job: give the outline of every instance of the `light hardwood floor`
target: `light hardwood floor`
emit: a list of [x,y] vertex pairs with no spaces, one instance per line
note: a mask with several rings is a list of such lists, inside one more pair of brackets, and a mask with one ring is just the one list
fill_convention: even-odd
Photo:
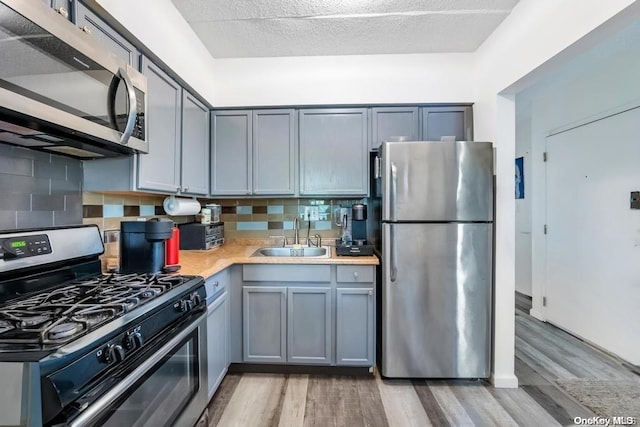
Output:
[[520,385],[519,389],[495,389],[486,381],[436,380],[389,380],[371,376],[353,376],[243,373],[227,375],[209,405],[209,426],[349,426],[548,426],[573,425],[574,417],[588,417],[596,415],[564,392],[557,384],[558,380],[579,378],[596,379],[637,380],[638,376],[617,360],[551,325],[539,321],[528,315],[531,300],[524,295],[516,294],[516,353],[515,366]]

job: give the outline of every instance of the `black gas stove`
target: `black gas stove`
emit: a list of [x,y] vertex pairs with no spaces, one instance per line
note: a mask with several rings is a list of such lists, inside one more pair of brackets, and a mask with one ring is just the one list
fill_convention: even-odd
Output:
[[[145,386],[144,382],[137,385],[130,379],[150,359],[157,359],[158,366],[148,367],[146,375],[136,374],[141,378],[159,369],[177,349],[185,347],[188,358],[184,375],[193,377],[184,391],[175,385],[180,394],[191,391],[195,398],[204,386],[200,381],[200,347],[204,345],[199,325],[204,324],[205,296],[204,280],[198,276],[135,273],[102,275],[98,256],[104,251],[99,230],[93,226],[11,231],[0,233],[0,373],[23,389],[16,402],[0,402],[0,425],[12,425],[11,419],[20,419],[19,425],[72,425],[126,423],[135,421],[120,414],[131,414],[131,408],[119,409],[127,394]],[[162,421],[171,424],[177,422],[188,401]],[[130,384],[117,396],[109,396],[123,382]]]

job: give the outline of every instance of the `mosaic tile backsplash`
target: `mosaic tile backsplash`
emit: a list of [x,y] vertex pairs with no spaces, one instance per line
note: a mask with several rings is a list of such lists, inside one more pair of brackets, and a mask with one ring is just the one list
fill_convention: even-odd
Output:
[[[225,238],[263,239],[272,236],[293,236],[294,219],[297,217],[299,221],[300,236],[305,237],[309,222],[304,218],[305,206],[317,206],[320,220],[310,222],[310,235],[319,234],[326,239],[340,236],[341,229],[337,224],[342,216],[340,208],[347,208],[349,217],[351,204],[362,203],[362,199],[204,199],[199,199],[202,205],[209,203],[216,203],[222,206],[221,220],[225,225]],[[168,217],[179,223],[194,221],[195,217],[171,217],[166,215],[162,206],[163,201],[166,196],[141,193],[123,193],[119,194],[84,192],[82,200],[83,220],[84,224],[97,224],[101,230],[119,230],[121,221],[129,221],[141,218]]]

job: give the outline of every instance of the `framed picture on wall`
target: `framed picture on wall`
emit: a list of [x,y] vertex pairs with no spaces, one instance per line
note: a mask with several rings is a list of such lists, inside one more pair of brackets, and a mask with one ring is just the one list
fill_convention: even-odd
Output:
[[520,157],[515,159],[515,199],[524,199],[525,195],[524,168],[524,157]]

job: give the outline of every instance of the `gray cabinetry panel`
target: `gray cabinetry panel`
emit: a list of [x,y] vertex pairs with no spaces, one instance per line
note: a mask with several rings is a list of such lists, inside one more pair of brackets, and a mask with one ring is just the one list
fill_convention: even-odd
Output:
[[219,111],[213,112],[211,117],[212,137],[211,162],[211,195],[246,195],[251,194],[252,171],[251,167],[252,163],[252,111]]
[[187,91],[183,91],[182,140],[181,183],[183,193],[201,195],[208,195],[210,178],[209,175],[209,148],[210,144],[209,135],[209,110]]
[[287,322],[287,362],[292,363],[331,364],[331,287],[288,287],[287,304],[288,309]]
[[276,194],[287,195],[295,195],[296,145],[297,147],[295,121],[296,115],[294,110],[290,109],[284,110],[253,110],[253,194],[262,195]]
[[229,364],[229,309],[228,294],[226,291],[209,305],[207,316],[207,343],[208,391],[208,399],[212,397],[227,371]]
[[244,362],[265,363],[286,363],[286,287],[263,287],[243,286],[243,358]]
[[280,282],[314,282],[318,283],[331,281],[331,265],[288,265],[286,266],[274,264],[270,265],[250,264],[245,264],[243,267],[243,281]]
[[374,342],[374,305],[373,288],[338,288],[336,302],[336,365],[342,365],[373,366]]
[[472,106],[449,106],[447,107],[422,107],[422,140],[435,141],[440,141],[443,136],[455,136],[455,140],[460,141],[473,141],[473,131]]
[[180,153],[182,88],[154,64],[145,58],[142,59],[143,73],[147,78],[148,87],[146,124],[147,128],[147,139],[149,143],[149,154],[139,155],[138,188],[143,189],[162,191],[173,193],[180,189]]
[[371,109],[372,113],[371,120],[371,136],[369,150],[377,150],[381,143],[388,140],[393,137],[401,137],[415,141],[420,140],[419,107],[376,107]]
[[375,275],[375,267],[371,266],[343,265],[337,265],[337,282],[340,283],[346,282],[347,283],[373,283]]
[[74,17],[72,9],[73,5],[72,4],[72,0],[44,0],[45,3],[49,5],[55,10],[59,13],[61,13],[61,7],[67,12],[67,19],[73,21]]
[[300,194],[305,196],[312,195],[366,195],[368,190],[368,152],[367,109],[305,109],[299,111],[300,129]]
[[[117,56],[128,63],[136,69],[140,69],[139,58],[139,53],[135,47],[109,26],[101,19],[80,2],[76,1],[76,11],[75,20],[78,27],[85,29],[95,40]],[[57,1],[56,3],[61,3],[64,7],[64,2]],[[152,93],[151,88],[148,93]]]

